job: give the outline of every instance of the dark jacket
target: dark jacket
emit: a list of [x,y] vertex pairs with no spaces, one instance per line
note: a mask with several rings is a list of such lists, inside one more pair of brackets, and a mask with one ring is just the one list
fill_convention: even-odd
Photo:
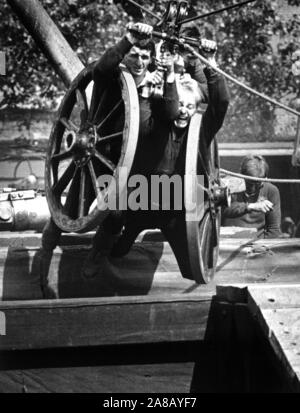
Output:
[[[281,235],[281,229],[280,231],[281,220],[280,193],[277,187],[270,183],[263,183],[262,187],[259,192],[259,194],[249,199],[244,192],[232,194],[232,205],[223,209],[222,214],[222,225],[227,226],[233,226],[257,228],[258,233],[258,237],[267,238],[275,238]],[[247,204],[256,202],[263,199],[267,199],[273,203],[273,209],[267,213],[253,211],[249,212],[247,210]]]
[[[178,97],[176,83],[165,83],[164,98],[143,97],[142,93],[138,93],[139,98],[140,118],[139,136],[135,159],[135,163],[132,172],[148,174],[157,162],[161,154],[161,149],[155,145],[152,138],[154,129],[157,131],[156,136],[158,142],[162,142],[164,137],[168,135],[171,126],[178,113]],[[93,75],[95,81],[104,77],[114,78],[118,75],[119,69],[119,65],[130,50],[132,46],[125,36],[123,39],[114,46],[106,51],[102,57],[96,62]]]
[[[208,149],[214,137],[221,127],[225,117],[229,103],[229,93],[226,81],[224,77],[216,72],[211,68],[205,68],[204,72],[206,79],[208,94],[208,105],[203,115],[200,133],[200,150],[204,159],[208,157]],[[159,149],[159,153],[161,153],[160,160],[156,172],[161,174],[164,173],[170,175],[174,173],[184,174],[185,164],[185,157],[188,128],[184,130],[177,129],[172,125],[167,135],[162,136],[160,140],[156,139],[156,147],[161,147],[165,150]]]
[[[184,166],[184,159],[187,131],[174,131],[173,122],[177,115],[179,106],[177,90],[175,82],[169,84],[165,83],[164,97],[160,99],[148,98],[144,98],[139,92],[140,116],[140,122],[139,137],[133,172],[148,175],[152,173],[164,173],[164,158],[169,164],[167,167],[166,173],[170,174],[175,172],[182,173]],[[200,135],[200,150],[205,153],[209,147],[215,135],[222,126],[229,103],[229,94],[226,82],[224,77],[211,68],[206,68],[202,71],[197,68],[194,74],[197,80],[203,82],[203,72],[207,81],[208,99],[208,105],[203,117]],[[115,77],[119,70],[119,65],[132,46],[130,42],[125,37],[114,46],[106,51],[102,57],[96,62],[94,72],[94,81],[100,76]],[[170,146],[170,133],[177,135]]]

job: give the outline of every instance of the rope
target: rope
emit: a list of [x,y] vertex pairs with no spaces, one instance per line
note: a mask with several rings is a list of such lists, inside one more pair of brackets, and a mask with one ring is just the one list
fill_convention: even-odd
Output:
[[[188,50],[195,56],[204,64],[214,68],[214,70],[225,77],[229,80],[253,94],[276,106],[277,106],[299,117],[300,117],[300,112],[297,111],[257,91],[241,82],[217,67],[212,66],[208,60],[198,53],[195,50],[192,46],[181,39],[176,39],[178,43],[182,45],[186,50]],[[215,14],[228,9],[241,6],[247,3],[251,3],[257,0],[247,0],[245,1],[234,5],[228,6],[222,9],[200,16],[193,17],[179,22],[179,24],[183,24],[196,19],[205,17],[211,14]],[[165,33],[154,32],[153,31],[152,35],[161,39],[174,41],[175,37],[173,36],[169,36]],[[128,2],[134,5],[144,11],[150,14],[154,17],[159,18],[155,14],[134,1],[135,0],[128,0]]]
[[203,63],[206,65],[211,66],[214,70],[228,79],[239,86],[245,89],[251,93],[267,101],[272,104],[281,108],[295,115],[300,117],[300,112],[297,111],[261,93],[246,85],[225,72],[217,67],[213,67],[207,59],[205,58],[194,50],[194,48],[187,44],[183,42],[183,46],[199,59]]
[[220,168],[220,172],[230,176],[236,177],[244,179],[251,181],[261,182],[280,183],[293,183],[300,184],[300,179],[279,179],[265,178],[261,178],[250,176],[232,172],[225,169]]

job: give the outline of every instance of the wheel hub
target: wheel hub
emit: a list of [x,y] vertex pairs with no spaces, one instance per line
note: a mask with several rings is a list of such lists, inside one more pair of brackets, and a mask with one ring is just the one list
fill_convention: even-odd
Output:
[[69,131],[64,138],[64,147],[66,151],[71,151],[73,155],[73,159],[75,163],[79,168],[87,164],[95,152],[96,140],[95,132],[92,127],[85,131],[78,131],[80,132]]
[[231,204],[231,196],[229,188],[225,186],[221,186],[214,184],[211,188],[211,200],[213,203],[215,207],[223,207],[221,206],[229,207]]

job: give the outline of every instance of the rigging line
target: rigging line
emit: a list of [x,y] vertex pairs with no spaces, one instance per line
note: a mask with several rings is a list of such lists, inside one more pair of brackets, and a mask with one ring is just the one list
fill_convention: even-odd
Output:
[[182,43],[187,50],[188,50],[197,57],[198,57],[201,62],[211,67],[217,72],[225,77],[234,83],[245,89],[249,92],[285,110],[297,116],[300,116],[300,112],[297,111],[271,98],[259,92],[248,86],[236,79],[217,67],[211,65],[209,61],[201,55],[194,50],[194,48],[187,44],[183,43]]
[[225,7],[221,9],[210,12],[205,14],[192,17],[189,18],[181,21],[178,24],[180,25],[188,23],[202,18],[208,17],[212,15],[238,7],[240,7],[247,4],[247,3],[251,3],[258,0],[247,0],[245,1],[240,3]]
[[281,179],[263,178],[255,177],[229,171],[225,169],[220,168],[220,172],[225,174],[231,176],[244,179],[250,181],[262,182],[277,183],[295,183],[300,184],[300,179]]
[[153,17],[158,20],[160,20],[160,17],[159,17],[154,13],[138,3],[133,0],[126,0],[126,2],[130,3],[135,6],[139,8],[139,9],[145,11],[143,12],[147,13]]

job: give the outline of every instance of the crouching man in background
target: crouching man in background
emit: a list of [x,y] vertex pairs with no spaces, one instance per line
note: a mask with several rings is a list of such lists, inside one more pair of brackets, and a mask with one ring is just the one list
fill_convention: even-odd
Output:
[[[232,199],[231,206],[223,208],[222,213],[222,226],[229,226],[257,228],[257,236],[260,238],[276,238],[281,236],[281,213],[280,196],[278,188],[269,182],[257,182],[250,180],[245,180],[246,190],[243,192],[232,194]],[[240,170],[241,174],[253,177],[263,178],[267,177],[269,168],[267,162],[262,156],[252,155],[245,157],[242,161]]]

